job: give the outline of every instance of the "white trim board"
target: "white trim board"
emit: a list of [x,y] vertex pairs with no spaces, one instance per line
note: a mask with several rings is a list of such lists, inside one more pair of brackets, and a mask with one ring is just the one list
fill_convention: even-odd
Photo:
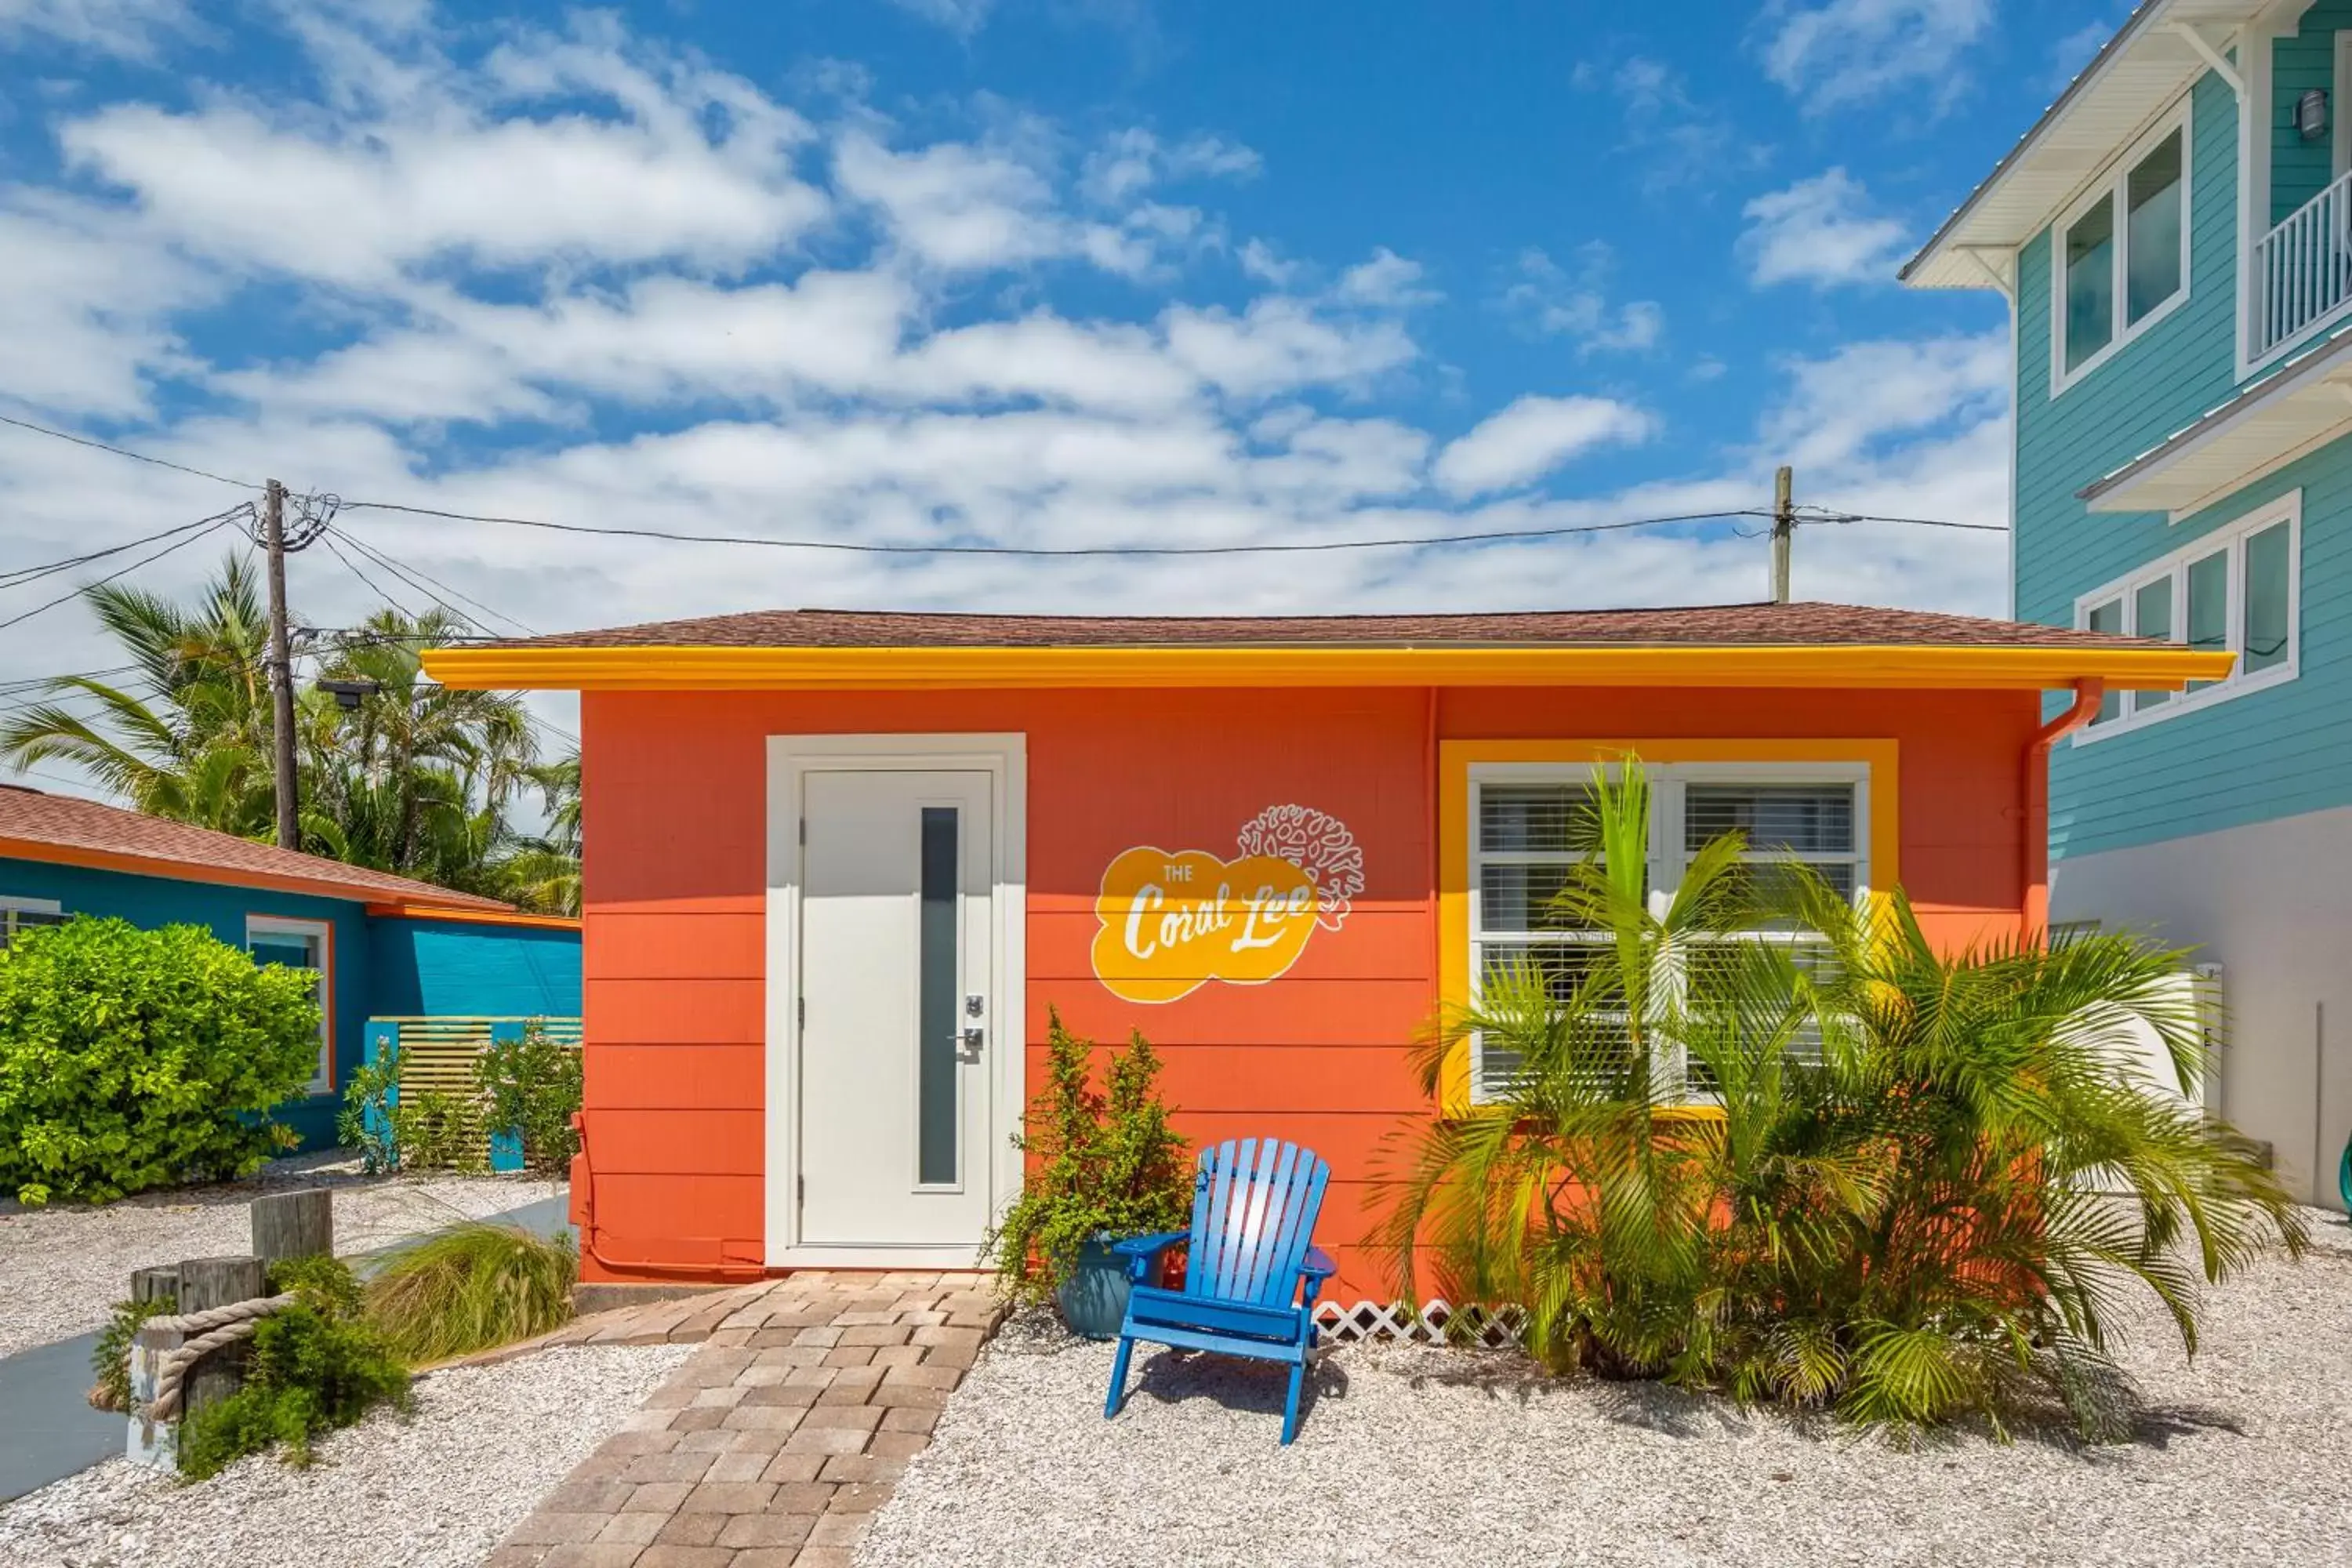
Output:
[[1017,1195],[1022,1181],[1021,1155],[1010,1144],[1026,1103],[1025,1049],[1026,736],[1019,732],[987,733],[779,735],[767,737],[765,1116],[763,1148],[764,1258],[768,1268],[971,1268],[977,1255],[971,1247],[803,1247],[798,1240],[797,1048],[801,858],[798,826],[803,809],[805,774],[812,771],[982,772],[992,774],[994,858],[992,896],[997,928],[992,946],[990,1132],[992,1210],[999,1212]]

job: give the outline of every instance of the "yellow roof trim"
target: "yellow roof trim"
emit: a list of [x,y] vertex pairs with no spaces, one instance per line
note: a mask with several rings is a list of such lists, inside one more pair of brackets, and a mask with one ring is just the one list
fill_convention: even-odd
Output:
[[425,670],[445,685],[467,689],[619,690],[800,689],[1300,687],[1560,685],[1641,687],[2053,689],[2094,677],[2118,689],[2171,689],[2226,677],[2234,656],[2178,647],[2027,647],[1938,645],[1584,646],[1525,647],[443,647],[424,653]]

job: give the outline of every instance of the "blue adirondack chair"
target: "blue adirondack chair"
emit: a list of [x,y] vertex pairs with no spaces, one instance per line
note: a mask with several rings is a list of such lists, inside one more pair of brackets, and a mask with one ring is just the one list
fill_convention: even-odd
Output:
[[[1120,1241],[1114,1250],[1126,1259],[1133,1287],[1120,1332],[1105,1417],[1115,1417],[1123,1405],[1131,1351],[1138,1341],[1286,1363],[1290,1369],[1281,1442],[1289,1445],[1296,1432],[1306,1371],[1317,1337],[1312,1310],[1322,1282],[1336,1271],[1331,1259],[1309,1241],[1329,1173],[1328,1164],[1310,1151],[1277,1141],[1245,1139],[1204,1149],[1200,1155],[1191,1228]],[[1148,1282],[1161,1254],[1181,1243],[1189,1247],[1182,1289],[1169,1290]]]

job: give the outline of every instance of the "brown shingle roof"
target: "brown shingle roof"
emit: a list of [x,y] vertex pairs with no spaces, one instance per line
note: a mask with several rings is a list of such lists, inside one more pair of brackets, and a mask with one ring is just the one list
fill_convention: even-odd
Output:
[[499,647],[1481,647],[1673,646],[1927,646],[2031,647],[2106,647],[2151,645],[2105,635],[1981,617],[1819,603],[1763,603],[1703,607],[1452,615],[1153,617],[890,613],[812,609],[756,612],[525,638],[488,646]]
[[0,786],[0,858],[78,860],[87,858],[132,863],[110,868],[383,903],[397,902],[484,910],[506,910],[511,906],[492,900],[80,798],[46,794],[19,785]]

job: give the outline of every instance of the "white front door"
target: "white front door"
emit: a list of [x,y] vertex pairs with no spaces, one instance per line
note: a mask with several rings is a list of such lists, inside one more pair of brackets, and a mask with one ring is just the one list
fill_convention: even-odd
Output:
[[997,1012],[986,992],[992,973],[992,777],[987,772],[814,768],[804,774],[799,949],[798,1242],[805,1247],[976,1247],[992,1214],[989,1065]]

